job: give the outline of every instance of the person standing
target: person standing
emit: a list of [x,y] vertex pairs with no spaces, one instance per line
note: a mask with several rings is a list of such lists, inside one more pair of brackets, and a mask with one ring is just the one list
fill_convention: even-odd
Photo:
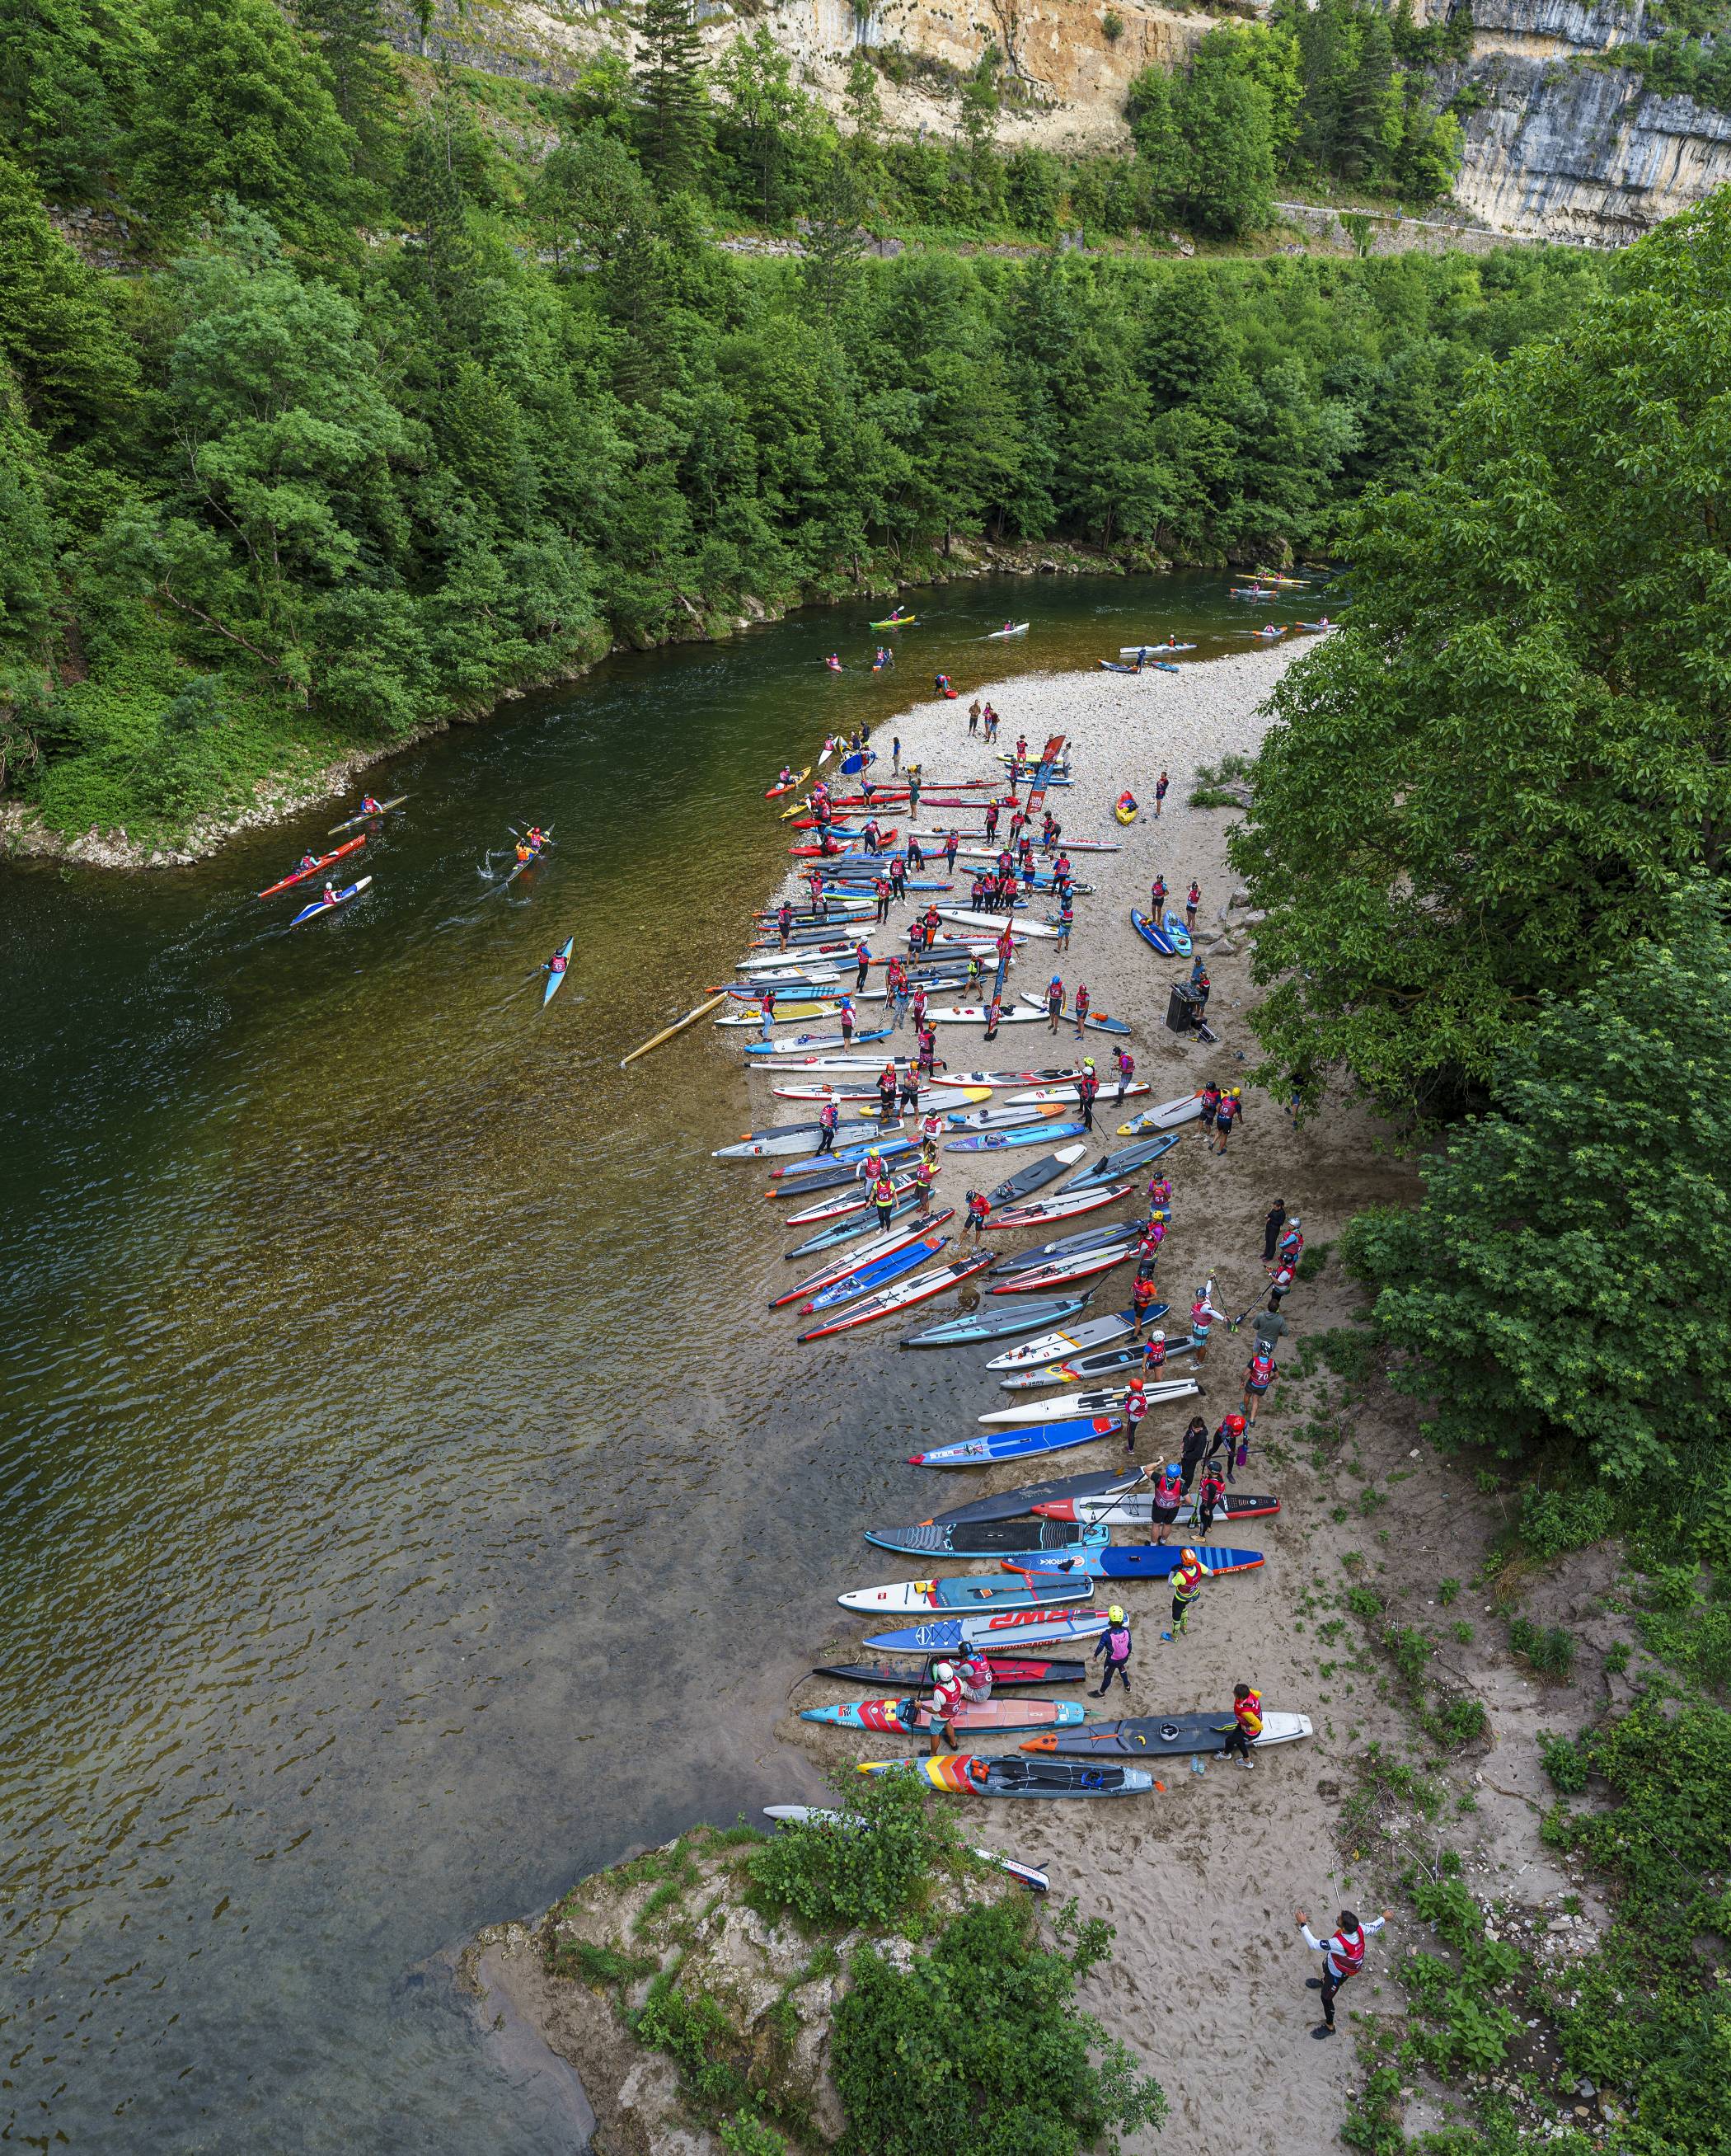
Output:
[[911,1171],[917,1212],[923,1216],[929,1213],[935,1187],[936,1171],[929,1159],[922,1156]]
[[986,803],[984,836],[988,845],[995,844],[1000,811],[999,804],[996,799],[991,799]]
[[1305,1245],[1298,1216],[1293,1214],[1288,1219],[1278,1241],[1274,1256],[1289,1261],[1295,1269]]
[[910,1003],[910,1009],[916,1036],[925,1030],[928,1004],[928,993],[925,983],[922,980],[914,983]]
[[1133,1645],[1131,1631],[1122,1606],[1114,1604],[1108,1610],[1108,1627],[1099,1637],[1088,1659],[1104,1654],[1105,1669],[1103,1682],[1090,1696],[1104,1698],[1115,1676],[1128,1694],[1127,1667]]
[[1291,1329],[1289,1322],[1278,1310],[1271,1312],[1266,1310],[1257,1313],[1252,1322],[1253,1339],[1258,1350],[1273,1355],[1277,1351],[1279,1339]]
[[1209,1576],[1196,1551],[1192,1547],[1181,1550],[1180,1565],[1172,1575],[1173,1599],[1172,1602],[1171,1631],[1162,1635],[1163,1642],[1170,1642],[1186,1635],[1191,1606]]
[[1279,1314],[1281,1303],[1295,1279],[1295,1266],[1282,1258],[1269,1271],[1270,1295],[1266,1308],[1269,1314]]
[[1181,1444],[1181,1491],[1188,1496],[1196,1471],[1201,1465],[1209,1450],[1210,1435],[1206,1420],[1201,1416],[1193,1416],[1184,1435]]
[[895,1120],[899,1081],[895,1063],[893,1059],[887,1061],[876,1082],[881,1120],[887,1125]]
[[1222,1093],[1217,1106],[1216,1118],[1216,1135],[1213,1150],[1218,1155],[1225,1152],[1234,1122],[1243,1115],[1242,1090],[1233,1086]]
[[900,853],[891,857],[889,865],[889,896],[896,902],[900,902],[907,897],[906,866],[905,859]]
[[1064,992],[1060,977],[1053,976],[1048,986],[1046,998],[1048,1018],[1048,1033],[1053,1036],[1058,1033],[1064,1002]]
[[776,991],[771,988],[762,991],[760,1006],[760,1028],[761,1038],[766,1042],[771,1039],[776,1000]]
[[1076,1092],[1081,1111],[1084,1128],[1091,1132],[1094,1129],[1093,1110],[1099,1087],[1099,1082],[1091,1060],[1085,1061],[1082,1075],[1076,1083]]
[[1158,1382],[1166,1358],[1165,1335],[1163,1329],[1156,1327],[1150,1332],[1144,1353],[1142,1368],[1145,1379]]
[[1211,1459],[1204,1464],[1197,1486],[1195,1532],[1197,1541],[1206,1541],[1216,1513],[1221,1507],[1225,1496],[1225,1482]]
[[1144,1275],[1139,1270],[1132,1288],[1132,1307],[1134,1321],[1130,1337],[1132,1341],[1139,1340],[1145,1327],[1156,1313],[1155,1303],[1156,1290],[1152,1274]]
[[1141,1375],[1136,1374],[1130,1378],[1124,1409],[1126,1434],[1126,1450],[1134,1455],[1137,1428],[1148,1412],[1148,1404]]
[[1169,789],[1170,781],[1167,773],[1162,770],[1156,782],[1154,791],[1155,798],[1154,816],[1157,821],[1161,817],[1164,800]]
[[1274,1202],[1265,1219],[1262,1261],[1265,1267],[1272,1264],[1276,1254],[1277,1240],[1287,1218],[1286,1201],[1283,1199]]
[[1193,929],[1201,896],[1199,883],[1193,879],[1186,894],[1185,925],[1187,932]]
[[902,1068],[899,1079],[899,1106],[902,1115],[918,1116],[921,1081],[921,1075],[916,1064]]
[[955,1720],[965,1704],[965,1696],[952,1664],[947,1661],[937,1663],[932,1672],[935,1686],[928,1705],[929,1723],[929,1755],[935,1756],[945,1749],[958,1753],[961,1748],[955,1736]]
[[1277,1373],[1277,1367],[1271,1352],[1264,1350],[1258,1341],[1256,1350],[1246,1368],[1243,1396],[1243,1409],[1250,1422],[1254,1423],[1261,1400],[1266,1394]]
[[981,711],[981,702],[976,696],[970,704],[968,715],[968,732],[970,736],[977,736]]
[[909,791],[909,818],[910,824],[919,814],[920,793],[922,786],[922,767],[918,763],[909,766],[907,774]]
[[892,883],[881,875],[874,880],[875,921],[878,925],[887,924],[892,895]]
[[1184,1498],[1183,1468],[1180,1463],[1173,1462],[1163,1466],[1155,1481],[1151,1497],[1150,1545],[1156,1546],[1165,1544]]
[[1135,1065],[1134,1058],[1126,1049],[1120,1047],[1115,1051],[1114,1060],[1117,1083],[1116,1104],[1121,1108],[1134,1077]]
[[990,1208],[988,1200],[985,1194],[976,1190],[969,1190],[965,1196],[965,1213],[961,1230],[963,1236],[971,1229],[978,1244],[984,1231]]
[[1253,1768],[1251,1748],[1262,1732],[1262,1695],[1242,1681],[1234,1686],[1234,1722],[1223,1748],[1223,1756],[1231,1757],[1236,1753],[1246,1770]]
[[959,832],[953,828],[947,833],[944,844],[944,850],[946,874],[953,877],[956,857],[959,849]]
[[1075,1036],[1079,1042],[1084,1036],[1084,1030],[1091,1003],[1090,993],[1085,983],[1078,984],[1073,1000],[1073,1010],[1075,1025]]
[[[793,917],[793,910],[790,901],[784,899],[777,908],[776,922],[780,951],[783,953],[786,952]],[[1272,1257],[1272,1250],[1268,1254]]]
[[988,1043],[996,1040],[1001,1012],[1001,976],[986,1006],[986,1022],[983,1039]]
[[893,736],[892,747],[892,763],[893,775],[899,775],[901,756],[901,743],[899,736]]
[[1067,899],[1063,904],[1058,922],[1058,932],[1054,946],[1054,951],[1066,952],[1069,950],[1073,923],[1073,907],[1072,902]]
[[1355,1912],[1345,1908],[1339,1912],[1337,1932],[1326,1940],[1318,1940],[1310,1931],[1307,1913],[1299,1909],[1294,1916],[1308,1948],[1324,1955],[1323,1978],[1310,1980],[1320,1991],[1323,2022],[1311,2032],[1319,2040],[1335,2034],[1334,2001],[1342,1985],[1361,1970],[1365,1960],[1368,1935],[1383,1928],[1393,1912],[1385,1910],[1380,1917],[1362,1924]]
[[1213,1132],[1221,1095],[1221,1087],[1211,1080],[1202,1090],[1201,1095],[1201,1137],[1206,1149],[1212,1150]]
[[1156,874],[1150,887],[1150,917],[1155,927],[1161,926],[1165,902],[1169,895],[1168,887],[1163,877]]
[[1215,1320],[1224,1320],[1226,1314],[1214,1306],[1211,1301],[1211,1280],[1198,1290],[1192,1303],[1190,1316],[1190,1343],[1194,1352],[1195,1366],[1199,1368],[1206,1366],[1211,1324]]
[[820,1157],[832,1152],[839,1116],[837,1104],[832,1099],[825,1101],[820,1110],[819,1122],[820,1129],[817,1155]]
[[855,1009],[851,997],[845,994],[840,999],[837,1014],[841,1029],[842,1040],[844,1050],[852,1045],[855,1024]]
[[880,1231],[887,1232],[893,1222],[897,1195],[894,1183],[887,1169],[883,1169],[872,1187],[872,1195]]
[[856,979],[854,993],[858,994],[863,993],[866,986],[872,959],[872,952],[868,943],[863,937],[856,945],[854,955],[856,963]]

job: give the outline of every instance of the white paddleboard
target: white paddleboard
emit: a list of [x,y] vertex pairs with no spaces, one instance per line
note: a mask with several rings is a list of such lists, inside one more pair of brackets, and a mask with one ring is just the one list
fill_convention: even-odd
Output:
[[1059,932],[1053,927],[1014,915],[995,915],[968,910],[939,907],[940,918],[959,926],[985,930],[996,935],[1007,922],[1014,935],[1037,939],[1055,938]]
[[[1065,1392],[980,1416],[977,1420],[987,1425],[1014,1425],[1120,1412],[1127,1396],[1128,1389],[1091,1389]],[[1145,1525],[1150,1516],[1148,1500],[1139,1497],[1075,1501],[1079,1520],[1083,1503],[1088,1505],[1086,1524],[1125,1524],[1139,1518]],[[1150,1408],[1196,1394],[1200,1389],[1193,1379],[1163,1380],[1144,1387]],[[1126,1504],[1143,1506],[1140,1514],[1124,1512],[1121,1517],[1115,1509]]]

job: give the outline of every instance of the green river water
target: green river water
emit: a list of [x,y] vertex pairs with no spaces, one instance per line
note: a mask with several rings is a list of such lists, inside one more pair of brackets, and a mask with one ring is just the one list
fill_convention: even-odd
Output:
[[[403,754],[370,781],[411,800],[365,857],[374,886],[347,914],[284,934],[294,901],[254,899],[340,810],[238,840],[197,870],[124,876],[62,868],[0,869],[0,1528],[5,1558],[3,2123],[11,2140],[40,2148],[511,2152],[571,2147],[576,2132],[558,2092],[481,2035],[442,1958],[479,1924],[540,1908],[576,1876],[691,1821],[822,1792],[811,1766],[770,1733],[814,1645],[848,1637],[832,1595],[871,1575],[859,1529],[924,1502],[909,1440],[961,1436],[963,1373],[946,1357],[896,1358],[889,1327],[808,1350],[763,1305],[786,1277],[760,1171],[705,1158],[770,1109],[705,1024],[622,1073],[619,1058],[728,974],[788,836],[760,796],[783,758],[808,762],[827,727],[889,722],[941,665],[960,683],[1073,665],[1170,629],[1212,651],[1245,648],[1221,578],[965,583],[929,594],[894,676],[872,677],[864,608],[808,613],[729,644],[635,656]],[[477,874],[483,853],[530,815],[553,826],[560,850],[507,896]],[[571,979],[545,1014],[527,973],[581,926]],[[1023,643],[977,643],[1008,615],[1035,621]]]

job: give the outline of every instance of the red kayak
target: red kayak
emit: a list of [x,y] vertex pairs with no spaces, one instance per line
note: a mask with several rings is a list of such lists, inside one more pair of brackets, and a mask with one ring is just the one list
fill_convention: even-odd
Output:
[[356,852],[366,844],[366,835],[363,834],[323,855],[310,866],[297,870],[258,894],[259,899],[266,899],[317,875],[335,863]]
[[[816,859],[865,858],[863,840],[857,837],[837,847],[832,854],[826,855],[819,844],[796,844],[790,847],[790,853],[796,858]],[[898,827],[890,827],[880,833],[879,845],[880,853],[889,850],[898,834]]]

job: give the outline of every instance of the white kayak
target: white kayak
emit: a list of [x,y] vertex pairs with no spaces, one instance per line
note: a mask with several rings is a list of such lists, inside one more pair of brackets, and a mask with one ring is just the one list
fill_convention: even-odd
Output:
[[[832,1100],[840,1106],[865,1103],[876,1104],[880,1097],[875,1087],[842,1088],[816,1082],[773,1086],[772,1097],[794,1101],[822,1102]],[[922,1085],[917,1105],[921,1112],[930,1110],[947,1111],[975,1106],[991,1097],[991,1090],[984,1086],[959,1087],[950,1086],[928,1087]]]
[[1163,642],[1132,647],[1119,647],[1119,659],[1155,658],[1177,652],[1192,650],[1197,648],[1194,643],[1172,643]]
[[1053,1331],[1019,1345],[988,1361],[985,1368],[994,1370],[1021,1368],[1056,1362],[1124,1338],[1133,1328],[1133,1320],[1124,1312],[1116,1312],[1089,1319],[1071,1329]]
[[[1073,1083],[1040,1087],[1010,1096],[1010,1106],[1037,1106],[1051,1104],[1071,1105],[1078,1100],[1077,1086]],[[1146,1094],[1150,1090],[1146,1081],[1134,1081],[1125,1088],[1125,1098]],[[1115,1082],[1109,1078],[1103,1081],[1097,1106],[1110,1094],[1115,1106],[1116,1096]]]
[[1130,1137],[1174,1128],[1200,1116],[1201,1111],[1201,1094],[1191,1093],[1173,1098],[1143,1111],[1116,1130],[1119,1137]]
[[1063,1192],[1006,1209],[986,1219],[987,1230],[1036,1226],[1083,1214],[1110,1204],[1127,1194],[1131,1185]]
[[[875,1201],[858,1184],[833,1190],[815,1205],[787,1215],[784,1225],[791,1227],[817,1224],[866,1210]],[[910,1175],[895,1182],[894,1187],[898,1199],[908,1195],[914,1187]]]
[[[979,1416],[978,1420],[986,1425],[1010,1425],[1120,1413],[1127,1397],[1128,1387],[1087,1389],[1062,1393]],[[1138,1496],[1112,1501],[1117,1505],[1142,1503],[1140,1515],[1110,1510],[1106,1499],[1075,1500],[1078,1519],[1083,1518],[1082,1507],[1087,1504],[1086,1521],[1089,1523],[1124,1524],[1139,1517],[1145,1525],[1150,1517],[1149,1502]],[[1200,1389],[1193,1378],[1161,1380],[1144,1386],[1150,1408],[1197,1394]]]
[[[936,1024],[986,1024],[991,1018],[988,1007],[974,1005],[956,1005],[927,1009],[928,1022]],[[998,1023],[1001,1026],[1017,1023],[1031,1022],[1045,1018],[1045,1010],[1011,1006],[1001,1009]]]
[[1031,626],[1029,621],[1008,625],[996,631],[989,633],[981,640],[1001,640],[1019,636],[1027,633]]
[[974,911],[969,909],[939,907],[940,918],[959,926],[985,930],[996,935],[1007,922],[1014,934],[1037,939],[1055,938],[1059,932],[1052,927],[1015,916]]
[[946,1121],[951,1128],[981,1130],[1007,1127],[1019,1127],[1055,1118],[1064,1112],[1063,1103],[1054,1103],[1035,1111],[1008,1106],[991,1106],[948,1115]]

